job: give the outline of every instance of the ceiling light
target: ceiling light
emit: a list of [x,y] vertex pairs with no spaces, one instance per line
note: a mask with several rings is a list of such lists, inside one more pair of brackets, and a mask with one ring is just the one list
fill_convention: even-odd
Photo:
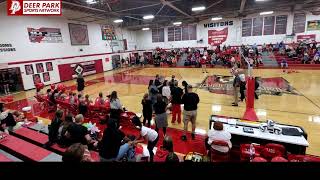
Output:
[[115,23],[122,23],[124,21],[122,19],[118,19],[113,21]]
[[94,4],[98,2],[94,0],[86,0],[87,4]]
[[206,9],[204,6],[200,6],[198,7],[194,7],[193,6],[192,11],[202,11]]
[[273,11],[268,11],[264,12],[261,12],[260,15],[266,15],[273,14]]
[[173,25],[181,25],[183,23],[181,22],[174,22]]
[[144,31],[150,30],[150,28],[142,28],[143,32]]
[[146,20],[149,19],[153,19],[155,17],[152,15],[147,15],[142,18]]
[[267,1],[269,0],[254,0],[257,2],[262,2]]
[[217,21],[222,19],[222,17],[214,17],[210,20],[215,21]]

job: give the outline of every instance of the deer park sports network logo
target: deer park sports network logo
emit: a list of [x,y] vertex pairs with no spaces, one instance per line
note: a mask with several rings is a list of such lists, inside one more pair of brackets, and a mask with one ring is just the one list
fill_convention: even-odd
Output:
[[43,16],[62,15],[62,5],[61,0],[7,0],[7,15],[10,16],[22,16],[24,15]]

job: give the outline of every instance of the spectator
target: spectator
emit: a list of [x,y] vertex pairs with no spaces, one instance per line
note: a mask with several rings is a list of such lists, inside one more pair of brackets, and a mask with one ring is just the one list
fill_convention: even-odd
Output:
[[4,105],[3,103],[0,103],[0,131],[4,131],[5,133],[9,134],[8,130],[13,130],[13,128],[16,124],[16,123],[15,119],[13,115],[9,110],[5,110]]
[[88,106],[87,106],[85,97],[83,97],[80,93],[78,96],[79,105],[78,106],[79,114],[81,114],[85,116],[87,115],[88,110]]
[[192,134],[191,134],[193,141],[195,138],[196,119],[197,117],[197,106],[199,102],[199,97],[196,93],[192,92],[192,86],[190,85],[188,85],[188,93],[184,94],[182,98],[182,102],[184,105],[184,110],[183,115],[184,115],[183,119],[184,125],[184,135],[181,137],[183,141],[186,141],[187,139],[186,134],[188,130],[188,122],[190,121],[192,124]]
[[163,146],[162,146],[164,150],[166,150],[168,152],[168,156],[167,154],[165,162],[179,162],[179,160],[178,156],[174,153],[173,146],[173,141],[171,137],[170,136],[166,136],[163,141]]
[[[210,129],[208,132],[208,136],[205,140],[205,145],[207,150],[210,150],[211,147],[217,151],[224,153],[228,152],[232,147],[231,141],[231,134],[223,129],[223,123],[219,122],[214,122],[213,129]],[[229,147],[229,148],[216,145],[212,145],[213,140],[214,141],[223,141],[228,143]]]
[[165,137],[166,133],[166,129],[168,126],[168,124],[166,110],[167,105],[166,104],[163,100],[162,95],[158,94],[157,97],[157,101],[154,105],[153,107],[155,112],[155,118],[156,130],[158,134],[159,129],[163,128],[163,134]]
[[156,102],[156,98],[158,93],[159,93],[158,89],[155,85],[154,81],[152,80],[150,80],[149,83],[148,92],[149,90],[149,98],[151,101],[153,106]]
[[75,123],[74,123],[68,127],[65,135],[67,138],[68,142],[72,143],[70,144],[77,143],[81,143],[85,145],[89,145],[96,146],[97,144],[97,142],[91,138],[89,133],[86,127],[82,126],[84,119],[83,115],[79,114],[75,117]]
[[66,115],[64,121],[62,121],[58,130],[58,134],[57,143],[61,146],[66,146],[71,143],[69,143],[68,144],[67,139],[65,135],[67,130],[69,126],[71,126],[74,122],[73,123],[74,119],[73,116],[71,114],[67,114],[69,115]]
[[134,155],[132,143],[129,138],[127,138],[123,132],[118,129],[117,120],[113,119],[109,119],[108,122],[107,128],[104,130],[103,137],[99,145],[99,149],[100,161],[119,161],[125,157],[127,154],[127,159],[133,159]]
[[152,102],[149,98],[149,97],[148,93],[146,93],[143,98],[141,103],[143,107],[143,119],[144,117],[143,121],[143,125],[146,126],[146,121],[148,121],[148,127],[152,126],[151,125],[152,113],[153,112],[152,107]]
[[189,92],[188,91],[187,89],[188,83],[186,81],[182,81],[182,85],[184,88],[184,92],[185,94]]
[[235,77],[233,82],[234,94],[234,103],[232,103],[232,106],[238,106],[239,97],[238,93],[239,95],[240,89],[240,85],[241,81],[239,75],[239,73],[237,72],[235,72]]
[[181,98],[183,94],[183,90],[179,87],[178,86],[178,81],[175,81],[174,83],[174,87],[172,91],[171,90],[171,94],[172,100],[171,98],[172,110],[172,119],[171,123],[175,123],[176,119],[177,118],[178,118],[177,120],[180,125],[181,121]]
[[141,143],[147,141],[148,143],[147,148],[149,152],[150,156],[150,162],[153,162],[153,159],[154,155],[153,150],[157,143],[159,139],[159,137],[158,133],[154,130],[150,128],[146,127],[142,125],[140,119],[136,116],[132,119],[132,123],[136,126],[135,127],[140,130],[140,135],[134,142],[134,144]]
[[169,102],[171,98],[171,92],[170,88],[169,83],[166,79],[164,82],[164,85],[162,89],[162,95],[164,99],[164,102],[168,105]]
[[48,136],[49,140],[46,144],[47,146],[51,146],[52,145],[58,141],[59,129],[60,126],[62,122],[63,113],[65,113],[61,110],[57,110],[55,114],[55,116],[53,120],[52,120],[50,125],[48,127],[49,132]]
[[87,146],[79,143],[76,143],[72,145],[64,152],[62,159],[63,162],[93,162],[92,158],[91,157],[90,153]]
[[113,118],[119,121],[120,119],[120,114],[122,113],[123,109],[120,101],[117,95],[117,93],[118,92],[114,91],[111,93],[110,100],[110,109],[111,107],[110,114],[110,118]]

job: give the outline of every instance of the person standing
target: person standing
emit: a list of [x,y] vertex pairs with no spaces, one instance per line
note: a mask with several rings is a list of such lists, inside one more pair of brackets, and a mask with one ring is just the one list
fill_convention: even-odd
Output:
[[77,81],[77,89],[80,94],[83,95],[83,91],[85,86],[85,82],[83,77],[82,74],[78,74]]
[[183,94],[183,90],[179,87],[178,86],[178,81],[174,81],[174,86],[171,92],[171,96],[172,112],[172,119],[171,123],[175,123],[177,117],[178,115],[178,119],[177,120],[180,125],[181,121],[181,98]]
[[239,73],[237,72],[235,72],[235,77],[233,82],[234,94],[234,103],[232,103],[232,106],[238,106],[239,97],[238,93],[239,95],[240,89],[240,85],[241,81],[239,75]]
[[241,94],[240,98],[242,102],[244,102],[242,101],[246,98],[245,97],[246,84],[245,75],[243,74],[241,74],[239,75],[240,79],[240,96]]
[[141,104],[142,104],[143,108],[143,119],[144,117],[143,121],[143,125],[146,126],[146,121],[148,121],[148,127],[152,126],[151,125],[152,113],[153,112],[152,107],[152,102],[149,98],[149,94],[147,92],[143,97]]
[[117,92],[115,91],[113,91],[110,96],[110,118],[113,118],[119,121],[120,119],[120,114],[122,113],[123,109],[120,101],[117,95]]
[[166,104],[168,105],[171,98],[171,90],[169,85],[169,81],[165,80],[163,84],[164,84],[163,88],[162,89],[162,95]]
[[166,134],[166,130],[168,126],[168,123],[166,111],[167,104],[164,102],[161,94],[158,94],[157,97],[157,101],[154,105],[153,107],[155,112],[155,120],[156,126],[155,130],[157,131],[157,134],[161,128],[163,129],[163,133],[164,137]]
[[188,89],[187,87],[188,93],[184,94],[182,98],[182,104],[184,104],[183,120],[184,124],[184,135],[180,138],[184,141],[188,140],[186,134],[188,130],[188,122],[190,121],[192,124],[192,134],[191,134],[193,141],[195,138],[195,134],[196,122],[197,114],[198,104],[200,100],[198,95],[196,93],[192,92],[192,86],[190,85],[188,85]]

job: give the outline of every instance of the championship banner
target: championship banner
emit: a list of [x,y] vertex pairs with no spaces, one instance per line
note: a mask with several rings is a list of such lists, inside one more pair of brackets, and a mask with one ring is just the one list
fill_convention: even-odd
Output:
[[115,40],[117,39],[115,33],[114,27],[110,25],[102,25],[101,28],[102,36],[102,40]]
[[30,42],[35,43],[62,43],[62,37],[61,30],[57,28],[47,28],[43,27],[38,29],[32,28],[27,28]]
[[221,30],[208,30],[208,44],[213,45],[211,46],[216,46],[221,44],[226,41],[228,34],[228,28],[225,28]]
[[308,21],[307,24],[307,31],[320,30],[320,20],[315,20],[311,21]]
[[316,35],[315,34],[312,34],[308,35],[297,35],[297,41],[300,41],[310,43],[316,40]]

